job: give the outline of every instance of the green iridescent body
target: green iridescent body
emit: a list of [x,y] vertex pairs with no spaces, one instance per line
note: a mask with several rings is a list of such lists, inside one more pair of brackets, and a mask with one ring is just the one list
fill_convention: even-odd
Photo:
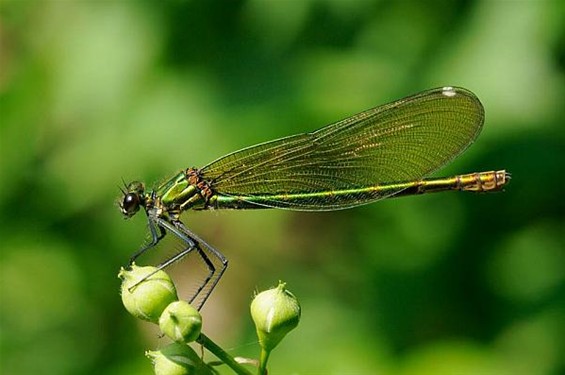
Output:
[[[340,206],[344,202],[357,202],[356,206],[368,203],[380,196],[388,196],[395,197],[453,190],[480,192],[500,191],[507,182],[508,174],[503,170],[458,175],[447,178],[433,178],[399,183],[383,184],[365,188],[339,190],[326,192],[308,193],[294,193],[250,195],[239,195],[231,196],[213,193],[207,198],[196,185],[189,182],[186,171],[181,172],[165,183],[160,186],[153,192],[148,194],[147,200],[153,195],[159,198],[154,203],[163,213],[167,212],[169,216],[178,218],[181,212],[186,210],[223,209],[251,209],[272,208],[273,201],[283,205],[285,202],[295,207],[302,205],[307,206],[311,200],[323,199],[328,205],[329,209],[336,206]],[[303,209],[307,211],[323,211],[324,207],[316,209]]]

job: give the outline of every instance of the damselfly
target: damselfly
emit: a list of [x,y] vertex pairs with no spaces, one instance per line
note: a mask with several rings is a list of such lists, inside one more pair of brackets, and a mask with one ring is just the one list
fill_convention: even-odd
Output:
[[121,211],[126,217],[134,216],[142,207],[147,215],[151,240],[131,257],[130,265],[143,253],[156,245],[169,232],[182,241],[184,249],[158,266],[160,270],[193,252],[197,253],[207,268],[207,275],[189,301],[201,308],[227,267],[227,259],[218,251],[189,230],[180,220],[180,214],[185,210],[275,208],[302,211],[320,211],[344,209],[369,203],[385,198],[450,190],[482,192],[501,190],[510,178],[505,170],[473,173],[444,178],[425,178],[430,174],[444,166],[461,153],[477,138],[484,121],[484,109],[476,96],[465,88],[443,87],[422,92],[360,113],[312,132],[291,136],[245,148],[222,157],[201,168],[189,168],[181,171],[152,190],[147,192],[143,183],[135,181],[126,185],[120,205]]

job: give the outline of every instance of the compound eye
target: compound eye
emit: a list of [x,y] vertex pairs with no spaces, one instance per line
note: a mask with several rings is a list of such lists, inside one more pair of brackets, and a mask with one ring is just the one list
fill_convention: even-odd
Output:
[[140,203],[139,195],[135,193],[127,193],[124,197],[123,201],[121,205],[122,211],[123,214],[129,217],[130,216],[134,215],[139,209]]

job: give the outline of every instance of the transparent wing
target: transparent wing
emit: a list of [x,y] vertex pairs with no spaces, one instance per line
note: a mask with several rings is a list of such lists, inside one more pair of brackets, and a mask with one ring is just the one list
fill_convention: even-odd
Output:
[[[303,210],[330,210],[365,204],[384,197],[379,191],[360,200],[358,195],[340,195],[339,199],[331,199],[331,191],[374,187],[383,184],[418,180],[442,167],[465,150],[477,137],[484,121],[484,110],[478,98],[471,92],[461,88],[445,87],[430,90],[368,110],[310,133],[296,135],[260,144],[237,151],[220,158],[201,169],[202,176],[211,183],[212,188],[220,195],[235,196],[244,200],[246,196],[262,196],[263,206]],[[280,196],[328,192],[328,194],[294,202]],[[387,196],[398,191],[388,190]]]

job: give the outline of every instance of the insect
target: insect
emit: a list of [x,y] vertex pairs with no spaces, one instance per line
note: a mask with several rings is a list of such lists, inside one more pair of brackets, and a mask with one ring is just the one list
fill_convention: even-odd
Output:
[[188,229],[180,219],[181,213],[188,210],[277,208],[301,211],[328,211],[354,207],[386,198],[451,190],[480,192],[501,190],[511,177],[505,170],[472,173],[443,178],[426,178],[462,153],[478,137],[484,122],[484,109],[477,97],[465,88],[443,87],[425,91],[360,113],[312,132],[290,136],[245,148],[222,157],[201,168],[184,169],[152,190],[146,190],[144,183],[134,181],[126,185],[119,205],[123,215],[128,218],[134,216],[142,207],[147,215],[151,240],[131,257],[130,265],[143,253],[156,245],[168,232],[182,241],[183,249],[157,267],[162,269],[191,253],[197,253],[207,268],[207,275],[189,301],[200,309],[226,270],[228,261],[222,254]]

